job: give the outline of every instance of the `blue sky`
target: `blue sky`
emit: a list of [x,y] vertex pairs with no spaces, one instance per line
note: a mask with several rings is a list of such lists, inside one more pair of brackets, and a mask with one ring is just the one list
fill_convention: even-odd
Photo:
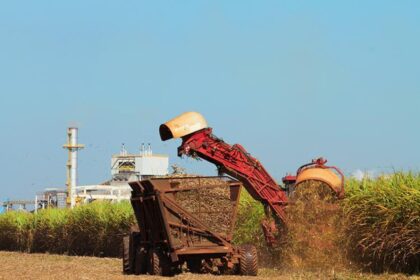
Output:
[[204,115],[218,136],[231,143],[240,143],[262,162],[278,181],[286,172],[293,172],[302,164],[317,156],[323,156],[349,174],[357,170],[420,170],[420,131],[419,127],[420,87],[420,1],[65,1],[1,1],[0,6],[0,117],[1,173],[0,198],[31,198],[35,192],[47,187],[64,185],[66,153],[61,147],[66,139],[66,126],[76,123],[80,128],[80,142],[86,144],[86,149],[80,152],[79,184],[94,184],[110,178],[110,156],[118,151],[123,141],[131,152],[136,151],[142,142],[151,142],[155,152],[168,153],[172,163],[179,163],[195,173],[214,174],[215,168],[209,163],[175,158],[179,141],[161,142],[158,133],[159,124],[184,111],[199,111]]

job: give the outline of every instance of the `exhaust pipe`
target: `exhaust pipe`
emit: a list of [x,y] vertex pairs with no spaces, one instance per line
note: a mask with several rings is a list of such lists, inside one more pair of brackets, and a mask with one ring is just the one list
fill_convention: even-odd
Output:
[[159,131],[160,135],[162,141],[164,141],[174,138],[174,139],[183,137],[203,129],[208,128],[208,124],[202,115],[196,112],[186,112],[172,119],[165,123],[160,125]]

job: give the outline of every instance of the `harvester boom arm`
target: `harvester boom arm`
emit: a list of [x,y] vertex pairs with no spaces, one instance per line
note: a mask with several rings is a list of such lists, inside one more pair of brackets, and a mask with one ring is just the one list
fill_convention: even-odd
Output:
[[213,135],[211,128],[205,128],[195,133],[182,137],[183,143],[178,149],[178,156],[184,155],[202,158],[216,165],[221,173],[225,173],[237,179],[242,182],[244,186],[254,199],[260,201],[267,206],[283,221],[285,220],[284,206],[287,202],[287,197],[284,191],[279,187],[275,181],[269,174],[258,160],[252,157],[240,144],[230,145]]

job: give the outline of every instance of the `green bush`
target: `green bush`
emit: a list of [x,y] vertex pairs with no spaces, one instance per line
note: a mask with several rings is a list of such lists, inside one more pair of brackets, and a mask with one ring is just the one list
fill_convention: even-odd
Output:
[[0,215],[0,250],[14,250],[32,252],[46,252],[62,254],[105,256],[114,257],[119,256],[119,251],[122,235],[128,233],[132,224],[134,224],[134,217],[130,203],[126,202],[115,204],[104,202],[97,202],[90,204],[81,206],[72,210],[64,209],[51,209],[39,210],[36,214],[32,214],[23,212],[10,212]]
[[8,212],[0,215],[0,250],[6,250],[13,251],[17,250],[22,251],[28,251],[32,240],[32,233],[31,229],[33,221],[33,217],[30,213],[20,212]]
[[253,244],[259,248],[262,248],[266,246],[264,237],[261,226],[261,221],[264,217],[264,211],[263,207],[261,203],[253,199],[247,191],[243,189],[241,192],[240,202],[239,202],[236,225],[233,240],[234,244]]
[[32,232],[32,243],[30,247],[30,252],[41,252],[62,253],[67,251],[67,244],[63,241],[67,240],[67,234],[65,230],[65,226],[70,212],[65,209],[46,209],[44,210],[40,210],[37,214],[33,215],[33,223],[30,228]]
[[361,181],[349,180],[346,189],[347,193],[342,205],[344,214],[343,235],[349,255],[354,260],[375,271],[380,272],[388,270],[408,272],[417,272],[420,268],[420,174],[398,172],[391,175],[385,175],[375,179],[366,178]]
[[75,208],[69,218],[66,225],[66,231],[68,235],[69,253],[78,255],[91,254],[95,255],[116,256],[119,254],[119,249],[121,240],[121,236],[129,232],[131,225],[134,224],[134,216],[129,203],[112,204],[106,203],[94,203],[81,207]]

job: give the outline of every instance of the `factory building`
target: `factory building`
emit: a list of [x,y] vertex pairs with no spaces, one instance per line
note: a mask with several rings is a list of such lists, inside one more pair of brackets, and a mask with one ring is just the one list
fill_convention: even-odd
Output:
[[111,168],[112,182],[115,184],[120,181],[126,182],[130,181],[141,180],[153,176],[162,176],[168,174],[168,168],[169,160],[167,155],[153,154],[150,143],[146,149],[144,144],[141,145],[140,152],[139,154],[129,154],[123,143],[120,153],[117,155],[113,155],[111,161]]
[[37,192],[35,196],[35,201],[36,209],[55,208],[66,208],[67,204],[67,193],[65,189],[55,188],[48,188],[41,192]]
[[114,202],[118,202],[122,200],[129,200],[131,195],[131,188],[127,182],[146,179],[155,176],[163,176],[168,174],[169,159],[167,155],[157,154],[153,154],[150,143],[146,149],[144,144],[141,145],[140,152],[137,154],[131,154],[128,152],[123,143],[120,153],[112,156],[111,161],[111,179],[100,184],[96,185],[76,186],[75,189],[75,199],[77,203],[89,203],[95,200],[106,200]]

